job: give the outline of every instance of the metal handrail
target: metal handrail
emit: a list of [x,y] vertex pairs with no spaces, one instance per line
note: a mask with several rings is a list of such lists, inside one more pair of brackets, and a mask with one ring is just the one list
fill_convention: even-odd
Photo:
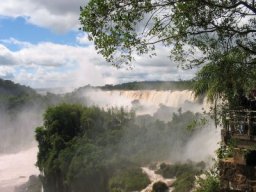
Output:
[[225,131],[232,136],[247,136],[248,138],[252,136],[256,136],[256,110],[243,109],[240,109],[236,110],[230,110],[226,115],[226,124]]

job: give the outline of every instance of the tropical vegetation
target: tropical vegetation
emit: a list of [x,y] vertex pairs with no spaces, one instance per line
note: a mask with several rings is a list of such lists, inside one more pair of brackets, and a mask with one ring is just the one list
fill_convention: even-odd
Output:
[[146,165],[154,161],[159,161],[167,159],[171,156],[170,152],[179,149],[182,151],[188,140],[196,132],[193,130],[188,130],[187,126],[192,119],[199,118],[198,114],[190,112],[178,113],[173,116],[173,121],[166,123],[155,119],[148,115],[135,117],[135,113],[115,108],[104,110],[97,107],[89,107],[73,104],[62,104],[48,108],[44,116],[44,126],[36,128],[36,139],[38,143],[39,150],[37,164],[40,170],[45,192],[51,192],[88,191],[86,192],[105,191],[113,192],[122,191],[137,191],[146,187],[149,181],[146,175],[142,173],[141,166]]

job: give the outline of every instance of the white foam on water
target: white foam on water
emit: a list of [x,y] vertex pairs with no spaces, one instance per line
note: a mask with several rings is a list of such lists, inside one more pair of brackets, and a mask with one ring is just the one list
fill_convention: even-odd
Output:
[[8,154],[0,155],[0,192],[13,192],[15,187],[20,185],[28,181],[30,175],[36,175],[40,174],[38,169],[35,165],[37,156],[37,151],[38,151],[37,147],[34,147],[29,149],[12,154]]

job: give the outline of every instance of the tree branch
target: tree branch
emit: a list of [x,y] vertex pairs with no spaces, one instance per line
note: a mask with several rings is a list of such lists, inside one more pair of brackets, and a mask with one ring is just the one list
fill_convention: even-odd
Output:
[[243,1],[240,1],[234,4],[229,6],[225,6],[220,4],[216,4],[208,1],[206,0],[201,0],[201,1],[210,6],[212,6],[224,9],[229,9],[227,10],[236,8],[241,5],[242,5],[249,9],[250,10],[254,13],[256,14],[256,8],[254,7],[254,3],[253,1],[253,6],[251,6],[247,3]]
[[243,45],[242,43],[238,42],[237,41],[237,45],[246,51],[254,55],[256,55],[256,51],[251,49],[250,48]]

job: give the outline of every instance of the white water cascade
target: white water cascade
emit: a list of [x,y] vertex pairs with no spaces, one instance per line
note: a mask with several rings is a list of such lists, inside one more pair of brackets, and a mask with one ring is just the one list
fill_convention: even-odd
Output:
[[144,103],[152,104],[156,105],[163,104],[167,106],[175,107],[179,107],[181,105],[186,101],[190,102],[194,102],[195,100],[193,93],[190,91],[184,90],[186,91],[169,91],[171,90],[165,91],[147,90],[144,90],[140,91],[120,91],[118,94],[118,91],[114,91],[108,92],[108,94],[113,95],[119,94],[121,96],[134,100],[138,100]]
[[0,192],[13,192],[15,188],[15,186],[18,186],[28,181],[29,176],[32,175],[37,175],[39,174],[39,170],[35,167],[36,159],[37,149],[38,148],[34,147],[29,149],[12,154],[10,154],[0,155]]
[[146,188],[141,191],[142,192],[152,192],[152,190],[154,183],[158,182],[159,181],[160,181],[166,184],[169,188],[169,192],[170,192],[174,189],[171,187],[175,180],[176,179],[168,179],[164,178],[160,175],[155,173],[155,171],[150,169],[147,167],[142,167],[142,171],[146,174],[151,182],[151,184],[146,187]]
[[177,109],[181,107],[183,111],[190,110],[194,112],[202,112],[202,107],[205,111],[209,108],[209,104],[205,101],[201,104],[196,103],[196,99],[192,91],[188,90],[179,91],[171,90],[158,91],[156,90],[117,90],[111,91],[93,90],[88,91],[84,91],[83,95],[90,100],[90,104],[100,106],[105,108],[112,107],[125,107],[131,109],[132,105],[132,101],[138,100],[140,104],[144,107],[138,111],[137,110],[137,114],[152,114],[156,112],[160,105],[164,105],[168,107],[176,108]]

